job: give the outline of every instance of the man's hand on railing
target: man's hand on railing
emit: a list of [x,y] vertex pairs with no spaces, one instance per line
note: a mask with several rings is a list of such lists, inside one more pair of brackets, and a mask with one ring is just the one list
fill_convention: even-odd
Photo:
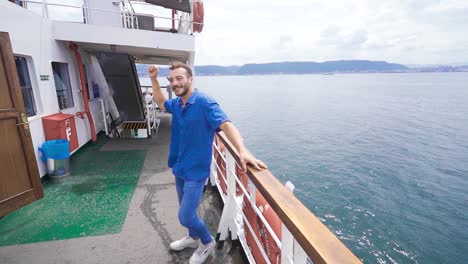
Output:
[[255,158],[251,153],[245,146],[239,131],[230,121],[225,121],[220,127],[225,134],[227,138],[234,146],[239,152],[239,156],[242,169],[246,172],[246,164],[250,164],[258,170],[266,169],[267,167],[263,162]]
[[247,164],[251,164],[255,169],[259,170],[263,169],[267,169],[267,167],[261,160],[257,159],[246,149],[240,151],[239,156],[241,164],[243,170],[246,171],[246,166]]

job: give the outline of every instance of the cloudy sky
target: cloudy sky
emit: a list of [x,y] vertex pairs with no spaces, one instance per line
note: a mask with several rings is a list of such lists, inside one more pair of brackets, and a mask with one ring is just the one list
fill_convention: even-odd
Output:
[[[468,65],[468,0],[287,0],[283,1],[273,0],[204,0],[205,14],[204,31],[196,36],[196,65],[241,65],[247,63],[257,63],[287,61],[315,61],[320,62],[329,60],[354,59],[382,60],[409,65],[431,65],[435,64]],[[65,11],[59,7],[51,7],[49,11],[50,15],[72,19],[83,20],[81,10],[70,8]],[[63,3],[81,6],[84,0],[48,0],[49,3]],[[148,11],[148,6],[135,4],[135,9],[139,12]],[[170,11],[165,8],[166,14],[170,17]]]
[[468,64],[468,0],[326,0],[292,0],[288,1],[266,0],[204,0],[205,14],[205,24],[203,32],[197,35],[196,46],[196,65],[216,64],[221,65],[239,65],[247,63],[257,63],[283,61],[320,61],[346,59],[358,59],[381,60],[406,64]]

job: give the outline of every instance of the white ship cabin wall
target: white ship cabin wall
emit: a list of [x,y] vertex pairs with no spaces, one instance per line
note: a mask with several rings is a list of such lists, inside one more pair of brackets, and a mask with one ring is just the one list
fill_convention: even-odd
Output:
[[[17,63],[26,63],[25,71],[31,82],[23,86],[23,94],[29,94],[33,96],[23,96],[28,112],[28,119],[37,161],[41,177],[47,174],[47,170],[41,159],[38,149],[45,141],[42,117],[61,112],[74,115],[78,112],[84,112],[84,105],[81,93],[81,85],[76,60],[68,45],[71,41],[77,43],[80,47],[80,53],[84,64],[87,70],[90,61],[88,52],[103,51],[112,52],[112,46],[123,49],[119,52],[133,55],[139,63],[167,64],[172,60],[177,59],[193,65],[194,57],[194,38],[185,27],[183,34],[130,29],[124,25],[120,11],[121,2],[109,0],[75,0],[65,4],[80,6],[85,5],[89,9],[78,9],[69,7],[65,9],[51,5],[55,3],[64,4],[61,0],[47,0],[48,5],[45,11],[43,5],[40,1],[0,1],[0,31],[8,33]],[[92,84],[92,75],[87,71],[87,80],[90,110],[94,120],[96,134],[104,129],[104,121],[101,107],[102,91],[93,91]],[[90,126],[86,117],[83,119],[75,116],[79,148],[91,140]],[[56,81],[66,83],[66,93],[73,99],[59,105],[56,88]],[[52,64],[58,65],[62,72],[62,76],[54,72]],[[110,45],[104,41],[110,39],[117,45]],[[153,8],[143,5],[135,9]],[[103,32],[110,32],[105,37]]]
[[[23,98],[27,109],[31,107],[31,101],[35,106],[35,111],[29,111],[28,119],[37,161],[41,177],[46,174],[46,167],[40,159],[38,148],[45,142],[44,132],[41,117],[61,112],[67,114],[74,114],[84,110],[80,89],[80,81],[76,62],[68,47],[68,43],[56,41],[52,38],[52,31],[51,21],[45,19],[31,11],[5,1],[1,1],[0,6],[2,16],[0,26],[0,31],[8,32],[16,62],[20,56],[26,60],[32,98]],[[60,108],[56,90],[55,79],[52,63],[60,63],[62,69],[67,69],[68,75],[62,76],[65,83],[69,80],[70,88],[67,92],[73,98]],[[89,125],[87,120],[75,117],[79,146],[83,145],[91,139]],[[93,116],[97,116],[100,111],[96,102],[89,102]],[[103,121],[96,119],[96,130],[102,129]],[[30,103],[26,102],[30,99]]]
[[[89,9],[85,9],[86,17],[86,24],[92,24],[101,26],[114,27],[118,27],[122,28],[122,19],[120,11],[119,1],[107,0],[87,0],[86,3]],[[107,11],[101,11],[105,9]]]

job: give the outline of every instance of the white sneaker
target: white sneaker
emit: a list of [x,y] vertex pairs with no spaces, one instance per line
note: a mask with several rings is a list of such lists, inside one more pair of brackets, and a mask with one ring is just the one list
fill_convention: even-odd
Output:
[[215,249],[216,243],[216,242],[213,237],[211,237],[212,241],[208,244],[206,244],[200,243],[199,247],[195,251],[190,259],[190,264],[202,264],[208,257],[208,256],[213,254]]
[[175,241],[170,244],[170,248],[173,250],[178,251],[182,250],[186,248],[196,248],[200,245],[199,240],[196,240],[191,237],[187,235],[187,236]]

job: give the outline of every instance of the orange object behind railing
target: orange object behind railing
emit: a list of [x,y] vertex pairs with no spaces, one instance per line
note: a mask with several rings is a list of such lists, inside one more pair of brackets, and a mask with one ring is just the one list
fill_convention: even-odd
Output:
[[204,24],[204,8],[202,0],[195,0],[193,3],[193,32],[202,32]]

